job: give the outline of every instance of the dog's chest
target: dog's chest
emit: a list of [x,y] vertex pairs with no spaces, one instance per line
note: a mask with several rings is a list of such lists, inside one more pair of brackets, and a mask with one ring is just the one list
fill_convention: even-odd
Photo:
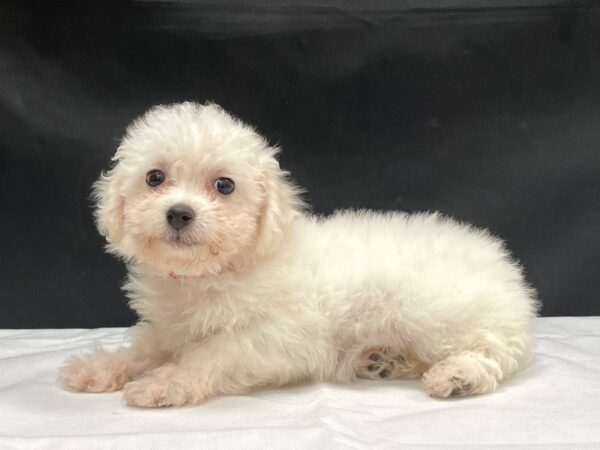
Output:
[[166,351],[175,352],[188,343],[199,342],[206,338],[216,334],[245,327],[251,320],[252,312],[237,301],[234,293],[212,290],[197,290],[184,286],[162,293],[151,299],[144,311],[139,311],[143,318],[152,324],[159,339],[159,343]]

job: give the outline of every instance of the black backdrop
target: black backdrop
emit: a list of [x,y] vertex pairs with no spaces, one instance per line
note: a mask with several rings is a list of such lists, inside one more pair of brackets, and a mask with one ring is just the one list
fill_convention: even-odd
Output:
[[258,129],[283,148],[282,163],[308,191],[307,198],[318,213],[349,207],[441,211],[491,230],[503,237],[527,269],[527,278],[539,291],[545,315],[600,315],[600,201],[600,9],[596,1],[522,0],[322,1],[215,1],[77,2],[75,6],[59,6],[59,2],[1,5],[0,16],[0,327],[86,327],[128,325],[134,320],[118,288],[126,272],[122,264],[102,252],[103,241],[94,230],[88,196],[91,183],[109,160],[128,122],[153,104],[184,100],[214,100]]

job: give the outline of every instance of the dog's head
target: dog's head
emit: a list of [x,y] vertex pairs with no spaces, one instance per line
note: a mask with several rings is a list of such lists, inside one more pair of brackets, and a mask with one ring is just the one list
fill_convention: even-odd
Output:
[[278,247],[287,227],[302,207],[297,190],[287,179],[287,173],[281,170],[275,157],[278,152],[250,127],[232,117],[219,107],[212,104],[181,103],[170,106],[155,107],[131,124],[114,157],[115,166],[101,176],[93,187],[97,206],[95,214],[100,233],[107,238],[109,251],[140,263],[159,273],[185,275],[217,274],[225,270],[242,270],[258,257],[268,254]]

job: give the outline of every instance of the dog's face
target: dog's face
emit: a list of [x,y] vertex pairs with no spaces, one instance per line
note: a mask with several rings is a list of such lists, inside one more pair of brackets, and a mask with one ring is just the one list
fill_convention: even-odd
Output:
[[116,165],[99,179],[93,188],[97,203],[96,216],[99,230],[109,241],[109,250],[126,258],[143,264],[158,273],[194,276],[219,273],[229,270],[243,270],[257,257],[272,251],[278,246],[287,226],[301,207],[296,189],[286,179],[275,158],[276,150],[270,147],[262,137],[215,105],[182,104],[154,108],[130,126],[114,158]]

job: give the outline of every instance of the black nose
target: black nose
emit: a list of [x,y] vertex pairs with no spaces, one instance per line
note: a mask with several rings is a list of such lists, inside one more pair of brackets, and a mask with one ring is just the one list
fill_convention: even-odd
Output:
[[169,209],[166,216],[168,221],[169,225],[178,230],[179,230],[187,226],[193,220],[195,215],[193,210],[188,206],[184,204],[176,204]]

